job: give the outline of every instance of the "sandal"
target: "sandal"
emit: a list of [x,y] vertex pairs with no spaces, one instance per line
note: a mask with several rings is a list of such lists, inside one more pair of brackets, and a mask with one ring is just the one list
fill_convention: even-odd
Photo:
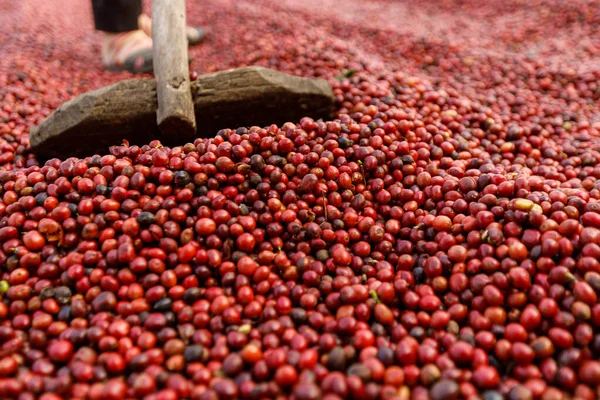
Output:
[[143,49],[133,54],[128,57],[121,63],[116,62],[105,66],[108,71],[116,72],[127,71],[133,73],[151,73],[153,70],[153,53],[152,49]]
[[111,71],[128,71],[134,73],[145,73],[152,72],[153,68],[153,59],[152,40],[141,30],[112,34],[105,33],[102,48],[102,58],[105,68]]
[[[133,73],[149,73],[153,72],[153,56],[152,41],[143,30],[137,30],[115,34],[106,34],[103,45],[102,52],[103,63],[106,69],[110,71],[127,71]],[[192,63],[192,58],[188,56],[188,63]],[[197,35],[201,37],[195,39],[202,40],[203,35]]]
[[205,39],[206,35],[206,30],[201,27],[188,27],[187,30],[187,36],[189,45],[193,46],[200,43]]

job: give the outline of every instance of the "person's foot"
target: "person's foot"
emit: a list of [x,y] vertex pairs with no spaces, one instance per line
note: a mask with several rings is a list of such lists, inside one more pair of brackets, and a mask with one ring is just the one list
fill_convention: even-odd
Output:
[[[187,26],[186,30],[186,34],[188,41],[189,45],[194,45],[200,43],[205,38],[206,34],[205,30],[200,27],[193,27]],[[152,37],[152,22],[151,18],[142,13],[138,19],[138,25],[141,30],[145,32],[147,36]]]
[[128,71],[134,73],[141,73],[152,72],[152,40],[143,30],[137,30],[121,33],[104,33],[102,48],[102,61],[106,69],[113,71]]

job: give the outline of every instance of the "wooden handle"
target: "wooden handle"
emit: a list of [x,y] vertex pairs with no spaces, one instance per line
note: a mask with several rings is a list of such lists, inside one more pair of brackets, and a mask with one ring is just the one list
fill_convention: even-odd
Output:
[[152,0],[153,67],[157,85],[157,97],[158,101],[157,118],[157,123],[162,133],[188,137],[196,131],[196,123],[190,87],[188,56],[188,43],[186,35],[186,21],[185,0]]

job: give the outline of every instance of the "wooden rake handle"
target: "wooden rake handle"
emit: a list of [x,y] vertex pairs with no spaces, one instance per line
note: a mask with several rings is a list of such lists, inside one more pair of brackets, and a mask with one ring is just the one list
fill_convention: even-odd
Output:
[[158,105],[157,112],[157,124],[163,135],[173,135],[185,137],[189,137],[196,132],[196,123],[190,87],[188,56],[188,43],[186,33],[186,21],[185,0],[152,0],[153,69],[156,80]]

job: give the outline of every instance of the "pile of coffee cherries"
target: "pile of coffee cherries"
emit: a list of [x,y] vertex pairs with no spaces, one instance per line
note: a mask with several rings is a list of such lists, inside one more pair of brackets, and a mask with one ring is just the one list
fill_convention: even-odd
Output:
[[0,398],[22,400],[88,399],[93,400],[341,399],[524,400],[594,399],[600,396],[600,94],[599,44],[592,34],[600,19],[599,4],[582,0],[567,3],[539,0],[535,6],[504,0],[496,2],[421,2],[417,5],[383,1],[242,1],[231,4],[217,0],[188,5],[188,18],[211,29],[207,43],[191,50],[197,73],[247,65],[261,65],[301,76],[326,78],[332,85],[337,103],[336,119],[321,122],[308,118],[270,126],[228,127],[210,137],[169,149],[157,141],[145,144],[123,143],[86,158],[40,160],[29,149],[28,132],[62,102],[78,94],[129,76],[103,72],[98,55],[98,34],[93,32],[88,11],[73,0],[26,1],[7,12],[5,51],[0,66]]

